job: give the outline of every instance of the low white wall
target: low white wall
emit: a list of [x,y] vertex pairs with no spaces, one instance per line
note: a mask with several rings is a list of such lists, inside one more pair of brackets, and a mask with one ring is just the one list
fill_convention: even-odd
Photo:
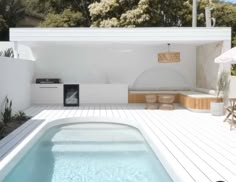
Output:
[[83,104],[89,104],[87,103],[96,104],[100,104],[104,103],[109,104],[107,103],[117,104],[115,103],[123,104],[127,104],[128,102],[128,85],[122,84],[80,84],[80,103]]
[[0,57],[0,106],[2,110],[3,108],[4,100],[6,96],[13,101],[13,111],[17,111],[22,110],[30,106],[31,102],[31,85],[34,72],[34,62],[15,59],[10,58]]
[[[182,78],[181,83],[184,82],[186,86],[192,87],[196,87],[196,46],[188,45],[171,45],[171,51],[180,51],[181,55],[181,61],[178,63],[157,63],[157,56],[158,52],[167,51],[167,45],[165,44],[157,45],[143,42],[145,43],[98,43],[62,44],[58,43],[51,45],[38,46],[32,47],[36,59],[35,70],[35,77],[56,77],[61,78],[64,83],[100,83],[104,84],[109,83],[115,84],[117,83],[128,84],[130,89],[135,89],[135,82],[138,78],[138,86],[142,88],[147,86],[146,80],[148,79],[149,85],[152,85],[158,89],[160,87],[165,88],[171,85],[175,85]],[[164,70],[171,72],[173,71],[180,75],[177,77],[170,77],[173,75],[167,74]],[[159,72],[159,74],[152,75],[153,72]],[[144,79],[139,77],[144,75]],[[162,80],[161,82],[157,82],[157,80]],[[164,80],[170,80],[167,82]]]

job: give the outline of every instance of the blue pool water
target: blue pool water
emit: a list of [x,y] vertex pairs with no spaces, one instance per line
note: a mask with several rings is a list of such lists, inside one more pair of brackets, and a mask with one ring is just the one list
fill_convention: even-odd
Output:
[[172,181],[160,162],[149,147],[140,133],[135,129],[127,126],[110,124],[77,124],[75,125],[71,125],[56,127],[49,130],[43,136],[24,156],[5,178],[2,182],[87,182],[168,182]]

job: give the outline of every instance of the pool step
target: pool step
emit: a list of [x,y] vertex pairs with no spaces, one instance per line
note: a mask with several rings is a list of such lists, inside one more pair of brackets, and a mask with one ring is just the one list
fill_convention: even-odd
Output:
[[115,129],[108,130],[102,129],[98,129],[90,130],[92,129],[85,130],[73,129],[65,130],[63,129],[58,132],[52,137],[51,141],[54,142],[62,142],[60,141],[67,142],[65,141],[72,142],[144,142],[144,140],[142,136],[138,133],[130,132],[130,130],[126,130],[122,129],[123,130]]
[[53,144],[47,144],[49,145],[44,144],[42,148],[41,147],[42,150],[51,151],[54,153],[75,152],[136,152],[144,152],[148,151],[148,150],[147,146],[143,143],[113,143],[107,142],[109,143],[99,142],[96,142],[92,143],[63,143],[57,144],[59,143]]

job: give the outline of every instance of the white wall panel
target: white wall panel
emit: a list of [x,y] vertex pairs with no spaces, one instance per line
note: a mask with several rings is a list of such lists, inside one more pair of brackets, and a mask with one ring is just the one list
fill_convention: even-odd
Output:
[[2,57],[0,57],[0,102],[1,110],[4,102],[4,99],[6,96],[13,101],[13,107],[14,111],[17,111],[22,110],[30,106],[31,104],[31,86],[34,70],[34,62],[14,59]]
[[80,84],[80,103],[83,104],[91,103],[93,104],[110,103],[117,104],[115,103],[123,104],[127,104],[128,102],[128,86],[124,84]]
[[[32,49],[37,60],[35,64],[35,77],[49,77],[54,78],[56,77],[61,78],[64,83],[100,83],[105,84],[110,83],[115,84],[117,83],[128,84],[131,89],[133,88],[135,80],[145,73],[152,71],[160,73],[149,77],[149,83],[158,88],[167,86],[167,82],[155,82],[158,80],[168,80],[168,85],[176,85],[176,82],[179,81],[179,77],[174,77],[167,73],[174,71],[182,77],[185,82],[185,86],[195,87],[196,83],[196,47],[189,45],[171,45],[171,51],[180,51],[181,55],[181,59],[180,63],[157,63],[157,56],[158,52],[167,51],[167,44],[161,45],[125,44],[94,44],[70,45],[59,45],[55,44],[53,45],[41,46],[33,47]],[[145,83],[138,83],[140,84],[145,87]],[[161,74],[165,72],[167,74]]]

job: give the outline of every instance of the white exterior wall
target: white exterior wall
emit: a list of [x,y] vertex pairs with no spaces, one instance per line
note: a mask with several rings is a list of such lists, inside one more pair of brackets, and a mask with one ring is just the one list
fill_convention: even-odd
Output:
[[231,47],[231,41],[221,41],[221,42],[205,44],[197,47],[197,53],[196,70],[197,68],[196,82],[197,88],[212,89],[216,89],[217,76],[221,70],[229,70],[230,72],[231,66],[232,65],[228,64],[218,64],[214,62],[215,58],[219,56],[224,52],[230,49]]
[[216,87],[217,77],[219,69],[219,64],[214,63],[214,59],[222,53],[223,43],[221,42],[219,43],[213,43],[204,45],[197,47],[197,88],[212,89],[214,89],[215,91]]
[[13,43],[15,42],[0,42],[0,51],[5,51],[7,49],[12,48],[14,53],[14,57],[17,58],[25,60],[30,60],[34,61],[35,60],[32,52],[30,47],[22,44],[18,44],[17,42]]
[[[55,45],[40,47],[34,47],[32,48],[37,61],[35,63],[35,78],[40,77],[57,77],[62,79],[65,83],[69,82],[89,83],[119,83],[128,84],[131,89],[135,80],[146,71],[156,69],[156,76],[149,76],[149,82],[153,82],[156,87],[166,87],[165,82],[159,83],[155,82],[158,80],[169,80],[173,84],[179,81],[167,72],[173,70],[182,75],[189,87],[195,87],[196,83],[196,47],[189,45],[171,45],[171,51],[181,51],[181,59],[180,63],[157,63],[157,56],[158,52],[167,51],[167,45],[165,44],[157,46],[157,45],[144,44],[140,43],[132,44],[99,43],[87,44],[76,45],[65,45],[63,46]],[[166,70],[165,74],[163,76],[163,70]],[[145,83],[140,83],[145,87]]]
[[123,84],[80,84],[80,91],[79,95],[80,99],[80,104],[89,104],[87,103],[94,104],[112,104],[127,104],[128,102],[128,90],[127,85]]
[[4,100],[6,96],[13,101],[13,111],[18,112],[16,111],[22,110],[30,106],[31,104],[31,93],[30,95],[31,86],[34,70],[34,62],[15,59],[10,58],[0,57],[0,103],[1,109],[2,109],[4,102]]

